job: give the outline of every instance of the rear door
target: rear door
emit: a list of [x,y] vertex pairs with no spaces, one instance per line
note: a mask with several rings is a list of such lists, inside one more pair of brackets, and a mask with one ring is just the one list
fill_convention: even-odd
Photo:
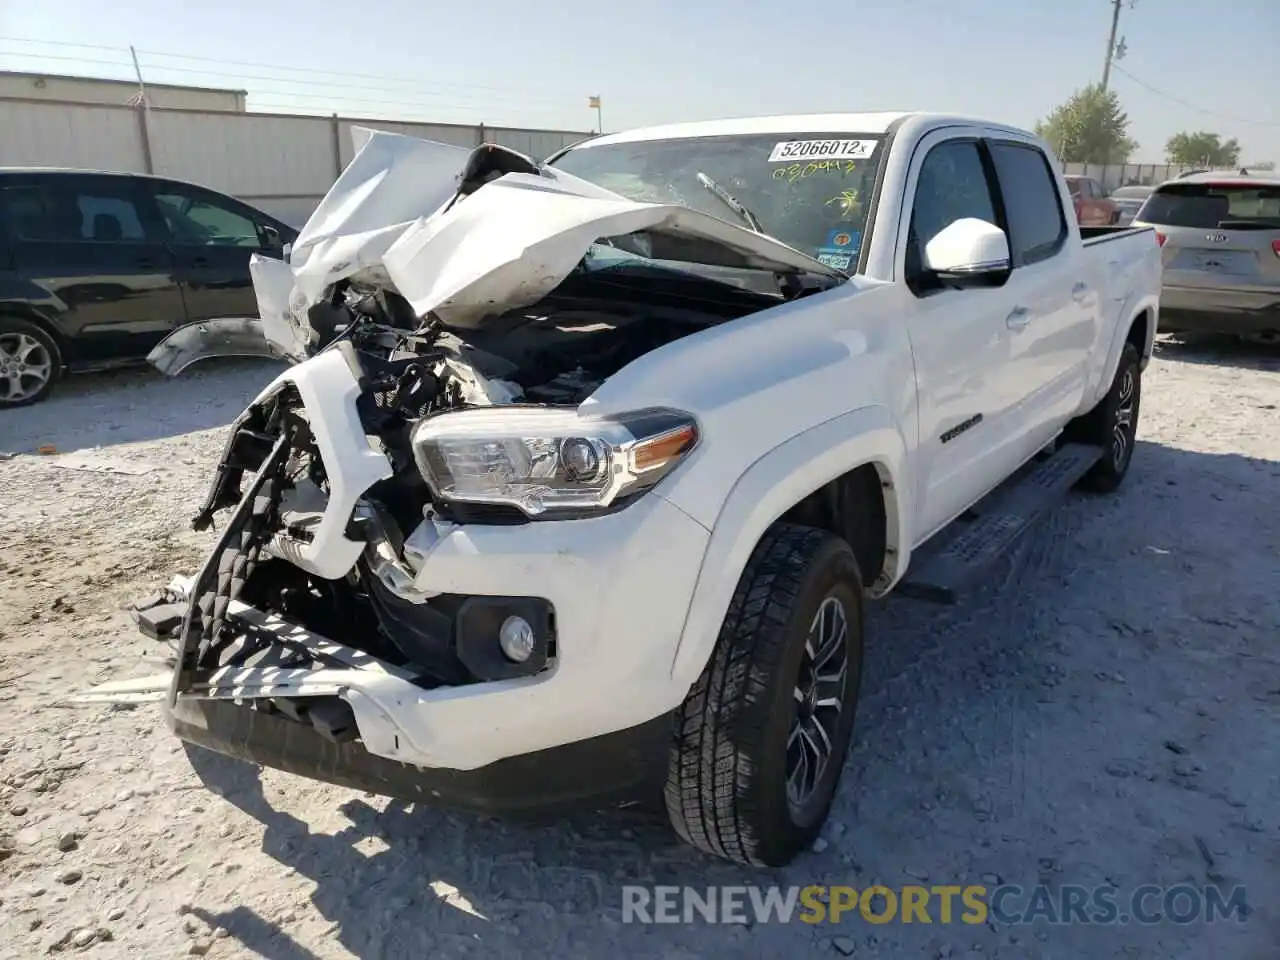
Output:
[[183,302],[163,238],[164,233],[141,178],[108,175],[31,173],[6,176],[2,195],[15,271],[44,291],[61,319],[69,360],[76,363],[98,363],[143,357],[153,345],[185,320]]
[[154,180],[154,198],[168,232],[168,244],[173,256],[176,274],[181,284],[188,316],[192,321],[224,317],[256,317],[259,312],[249,271],[249,256],[258,251],[280,256],[279,238],[267,217],[230,197],[192,185]]
[[1222,307],[1231,306],[1234,296],[1268,295],[1280,291],[1280,185],[1252,182],[1242,179],[1217,182],[1167,183],[1154,190],[1136,219],[1154,226],[1163,239],[1164,287],[1196,290],[1222,295]]
[[988,142],[1007,217],[1013,270],[1006,286],[1013,300],[1007,323],[1010,340],[1010,358],[1001,378],[1001,403],[1010,413],[1007,420],[1007,440],[1015,447],[1014,459],[1023,460],[1049,441],[1079,404],[1085,388],[1086,363],[1098,329],[1101,292],[1093,288],[1084,265],[1078,229],[1071,227],[1054,171],[1046,154],[1035,143],[994,138]]

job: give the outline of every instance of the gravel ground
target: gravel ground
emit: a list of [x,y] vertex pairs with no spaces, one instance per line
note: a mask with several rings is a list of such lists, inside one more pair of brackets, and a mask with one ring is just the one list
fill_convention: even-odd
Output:
[[[151,671],[122,604],[196,564],[209,541],[187,525],[222,444],[222,428],[274,371],[260,364],[214,366],[172,382],[141,372],[72,380],[47,403],[0,417],[0,486],[0,957],[88,952],[96,957],[328,957],[522,956],[662,958],[786,956],[1054,958],[1275,958],[1280,940],[1280,601],[1280,510],[1280,357],[1217,342],[1162,345],[1146,377],[1140,445],[1126,487],[1114,498],[1072,497],[1009,558],[982,594],[954,609],[892,599],[872,609],[859,729],[824,841],[786,870],[754,872],[711,860],[677,844],[660,818],[643,806],[530,825],[412,807],[185,750],[160,727],[155,706],[126,710],[65,704],[63,696],[97,682]],[[1122,899],[1141,884],[1246,887],[1250,910],[1243,922],[1087,925],[887,924],[634,925],[621,923],[622,884],[876,883],[1116,885]]]

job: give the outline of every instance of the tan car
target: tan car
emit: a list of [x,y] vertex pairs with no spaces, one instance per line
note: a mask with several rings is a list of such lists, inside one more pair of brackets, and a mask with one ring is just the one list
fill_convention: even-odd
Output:
[[1119,207],[1110,199],[1098,181],[1090,177],[1081,175],[1065,175],[1065,180],[1071,195],[1077,220],[1081,226],[1104,226],[1118,223],[1120,212]]

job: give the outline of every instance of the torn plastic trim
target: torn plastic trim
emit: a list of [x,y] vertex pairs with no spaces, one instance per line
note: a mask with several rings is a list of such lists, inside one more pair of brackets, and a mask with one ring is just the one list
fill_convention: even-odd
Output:
[[193,364],[207,359],[236,357],[271,360],[292,360],[277,344],[266,337],[262,321],[255,318],[219,318],[200,321],[180,327],[161,340],[147,356],[147,361],[166,376],[176,376]]

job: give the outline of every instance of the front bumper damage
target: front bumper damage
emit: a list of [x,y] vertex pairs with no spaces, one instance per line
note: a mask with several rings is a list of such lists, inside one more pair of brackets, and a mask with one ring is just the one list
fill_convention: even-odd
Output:
[[[414,583],[431,586],[430,595],[461,598],[442,619],[444,642],[458,652],[494,618],[488,608],[517,609],[536,624],[540,607],[549,613],[539,631],[554,637],[554,660],[533,675],[448,684],[370,654],[366,637],[322,634],[236,599],[234,585],[250,576],[253,519],[291,445],[282,434],[247,483],[203,569],[193,578],[177,578],[135,612],[141,634],[174,645],[171,674],[103,685],[77,698],[83,701],[161,700],[167,724],[182,740],[222,754],[324,781],[408,799],[489,811],[537,810],[649,790],[661,778],[670,741],[670,713],[688,691],[672,681],[671,666],[707,540],[707,530],[657,494],[646,497],[624,511],[592,519],[523,526],[442,525],[416,544]],[[208,638],[216,633],[230,652],[211,657]],[[380,540],[351,544],[370,558]],[[289,561],[306,562],[296,548]]]
[[[234,601],[227,611],[239,629],[275,640],[253,665],[220,669],[190,678],[185,689],[174,695],[172,674],[104,684],[79,699],[90,702],[133,702],[161,700],[166,726],[183,741],[226,756],[332,784],[407,800],[494,813],[543,812],[589,802],[630,799],[652,793],[662,777],[671,731],[667,715],[628,729],[504,759],[471,770],[419,765],[411,725],[398,723],[406,705],[411,710],[422,692],[407,671]],[[167,640],[176,632],[175,612],[184,608],[192,580],[178,577],[137,616],[141,632],[150,639]],[[362,730],[356,721],[357,711],[367,720]]]

